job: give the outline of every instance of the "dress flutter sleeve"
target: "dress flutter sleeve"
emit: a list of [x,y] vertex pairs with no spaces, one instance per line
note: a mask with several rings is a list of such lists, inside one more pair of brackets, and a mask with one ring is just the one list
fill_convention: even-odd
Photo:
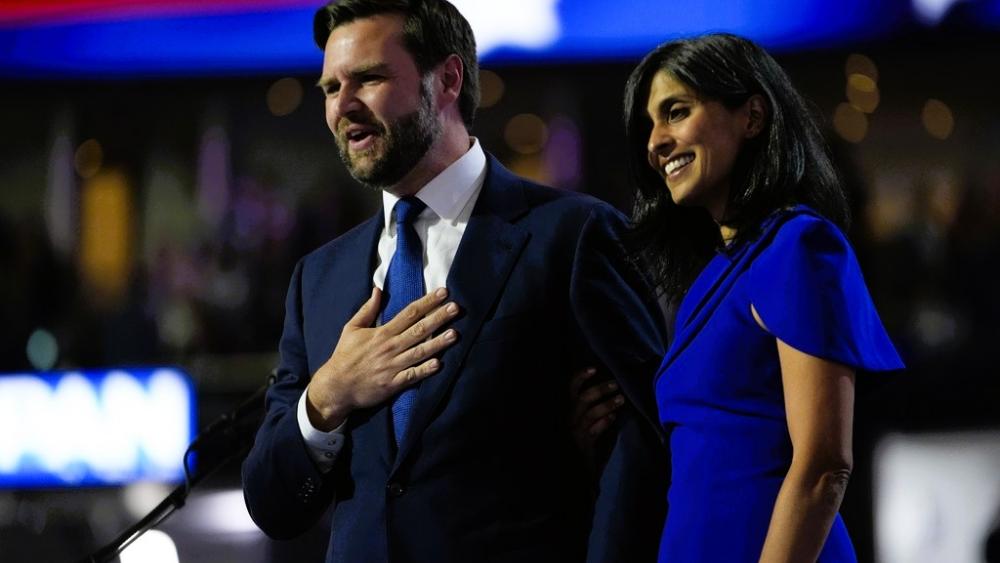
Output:
[[799,351],[867,371],[883,371],[900,369],[904,366],[879,317],[865,283],[854,252],[842,232],[828,220],[803,212],[792,217],[778,227],[771,242],[754,261],[750,269],[750,287],[751,301],[764,325],[773,335]]

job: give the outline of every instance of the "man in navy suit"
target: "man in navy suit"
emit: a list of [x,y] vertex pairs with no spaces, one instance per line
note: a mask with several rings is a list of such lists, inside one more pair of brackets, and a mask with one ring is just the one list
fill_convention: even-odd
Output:
[[[478,99],[478,72],[473,35],[466,20],[446,0],[342,0],[316,12],[315,39],[325,53],[320,83],[326,97],[326,118],[346,167],[359,182],[382,190],[383,211],[299,261],[288,291],[278,379],[267,394],[266,416],[243,468],[245,498],[252,518],[270,537],[291,538],[310,528],[332,504],[334,508],[327,562],[457,562],[653,561],[665,511],[667,471],[652,398],[652,379],[663,353],[664,330],[658,306],[618,240],[625,224],[621,214],[597,199],[535,185],[508,172],[469,135]],[[597,363],[626,397],[595,465],[589,463],[572,441],[569,379],[576,370]]]

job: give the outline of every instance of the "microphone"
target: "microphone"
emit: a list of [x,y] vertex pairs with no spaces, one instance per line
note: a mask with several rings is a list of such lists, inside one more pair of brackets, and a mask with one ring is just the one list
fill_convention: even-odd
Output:
[[211,462],[217,459],[225,460],[234,455],[242,455],[249,451],[264,410],[266,392],[277,379],[277,367],[269,374],[264,384],[250,396],[230,411],[224,414],[205,427],[195,438],[188,447],[184,455],[184,464],[186,479],[190,482],[193,478],[188,465],[188,455],[195,454],[201,458],[197,464],[209,467],[208,471],[215,470],[215,464]]
[[[190,490],[229,460],[246,454],[252,445],[254,436],[264,410],[264,398],[268,389],[277,380],[277,368],[271,371],[264,384],[249,397],[234,408],[214,421],[198,434],[188,447],[183,457],[185,482],[176,488],[148,514],[109,543],[78,563],[106,563],[111,561],[142,534],[161,523],[174,512],[183,507]],[[199,455],[199,471],[191,472],[188,458],[195,453]]]

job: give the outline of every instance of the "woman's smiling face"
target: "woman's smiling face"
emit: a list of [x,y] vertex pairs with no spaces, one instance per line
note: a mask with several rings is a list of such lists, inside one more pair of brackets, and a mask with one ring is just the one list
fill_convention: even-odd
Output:
[[723,220],[730,189],[731,178],[737,157],[745,142],[759,131],[758,125],[751,120],[752,99],[734,109],[729,109],[719,102],[702,98],[692,89],[666,71],[660,69],[651,81],[646,110],[652,126],[648,142],[648,162],[664,180],[673,201],[679,205],[705,207],[717,221]]

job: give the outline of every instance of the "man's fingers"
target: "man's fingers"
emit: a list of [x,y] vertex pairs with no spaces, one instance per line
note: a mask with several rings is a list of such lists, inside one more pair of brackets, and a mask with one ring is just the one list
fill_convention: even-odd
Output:
[[448,303],[438,307],[408,328],[403,333],[399,335],[395,346],[401,350],[407,349],[425,340],[438,329],[459,314],[459,307],[454,303]]
[[427,341],[422,341],[417,343],[400,354],[398,358],[401,366],[413,366],[436,354],[442,350],[450,346],[456,342],[458,338],[458,333],[453,328],[448,330],[437,336]]
[[407,368],[397,373],[393,380],[393,384],[400,389],[402,389],[413,385],[425,378],[435,373],[440,369],[441,363],[437,358],[432,358],[420,364]]
[[448,294],[447,289],[442,287],[435,290],[409,304],[394,317],[383,325],[384,329],[394,336],[400,334],[415,324],[423,318],[436,307],[443,303]]
[[378,314],[382,291],[377,287],[373,287],[372,294],[348,322],[347,326],[358,328],[368,328],[372,326]]

